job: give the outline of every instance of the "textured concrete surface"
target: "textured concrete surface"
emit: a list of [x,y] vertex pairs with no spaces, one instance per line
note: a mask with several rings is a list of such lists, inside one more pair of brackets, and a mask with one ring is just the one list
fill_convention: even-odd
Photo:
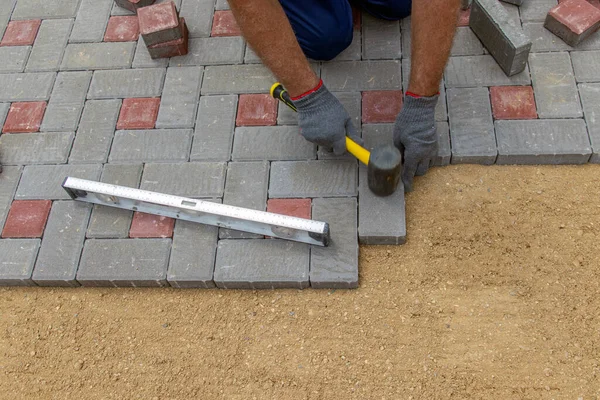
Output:
[[[9,111],[31,102],[45,103],[44,113],[24,122],[28,132],[0,134],[0,159],[5,169],[0,175],[0,232],[4,229],[14,200],[16,214],[19,201],[53,201],[47,220],[33,238],[7,237],[0,239],[0,285],[172,286],[182,288],[351,288],[360,285],[358,265],[359,244],[403,244],[407,237],[403,190],[386,199],[374,197],[367,189],[365,167],[348,155],[338,157],[305,141],[299,134],[296,115],[280,103],[275,108],[265,97],[275,79],[241,37],[224,0],[175,0],[179,16],[185,18],[190,34],[188,55],[152,61],[143,37],[106,35],[111,16],[136,16],[108,0],[10,0],[0,5],[0,37],[12,21],[28,30],[19,46],[0,46],[0,128],[14,120]],[[435,112],[440,146],[435,166],[461,163],[498,164],[576,164],[600,161],[600,131],[598,119],[600,104],[600,33],[596,32],[574,48],[543,27],[546,16],[557,0],[517,1],[497,7],[504,25],[484,44],[469,25],[469,9],[463,12],[440,90],[440,99]],[[353,43],[332,62],[310,61],[313,68],[345,106],[369,148],[390,142],[395,114],[403,92],[408,89],[411,65],[411,20],[381,21],[365,14],[355,25]],[[263,210],[271,203],[302,204],[313,218],[331,223],[332,246],[321,248],[180,221],[163,220],[122,210],[72,202],[60,185],[66,175]],[[513,24],[521,40],[531,40],[531,49],[523,70],[506,67],[513,75],[508,77],[489,48],[503,42],[508,49],[521,48],[509,36],[507,24]],[[159,104],[158,112],[146,114],[141,128],[118,124],[130,104]],[[293,214],[298,207],[274,208]]]

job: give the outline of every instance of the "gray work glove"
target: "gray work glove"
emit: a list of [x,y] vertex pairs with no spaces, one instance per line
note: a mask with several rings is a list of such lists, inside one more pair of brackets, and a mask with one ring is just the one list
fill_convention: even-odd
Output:
[[402,179],[407,192],[412,190],[414,176],[424,175],[435,160],[438,150],[438,143],[435,122],[435,109],[439,95],[428,97],[414,97],[410,95],[405,95],[403,107],[396,119],[393,134],[394,145],[399,149],[403,156],[404,161]]
[[362,146],[363,143],[354,126],[348,113],[338,99],[332,94],[327,89],[322,83],[314,91],[293,100],[298,112],[298,118],[301,135],[307,140],[320,146],[325,147],[329,151],[333,150],[336,155],[342,155],[346,150],[346,135]]

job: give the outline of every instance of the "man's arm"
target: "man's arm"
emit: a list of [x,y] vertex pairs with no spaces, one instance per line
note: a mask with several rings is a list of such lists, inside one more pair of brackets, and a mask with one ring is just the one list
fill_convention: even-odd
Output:
[[438,92],[444,69],[450,53],[456,28],[458,13],[460,5],[460,0],[413,0],[411,12],[411,51],[412,55],[409,87],[408,91],[421,96],[432,96]]
[[238,24],[250,46],[284,86],[292,97],[300,95],[316,87],[319,83],[319,79],[311,68],[307,59],[300,47],[290,24],[278,0],[229,0],[229,4]]

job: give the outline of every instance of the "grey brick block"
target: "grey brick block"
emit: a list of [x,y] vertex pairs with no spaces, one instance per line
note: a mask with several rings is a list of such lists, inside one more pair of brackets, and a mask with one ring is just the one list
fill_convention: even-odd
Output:
[[360,31],[354,29],[352,41],[348,47],[335,57],[332,61],[357,61],[361,60],[362,48],[362,40],[363,36]]
[[45,230],[36,264],[33,271],[32,278],[35,283],[40,286],[79,286],[75,279],[84,242],[86,229],[92,208],[90,204],[74,201],[58,201],[53,203]]
[[580,119],[571,119],[567,120],[534,120],[512,121],[495,121],[496,133],[499,153],[497,161],[498,164],[580,164],[587,163],[590,158],[592,152],[585,122]]
[[292,110],[283,103],[279,101],[278,106],[278,114],[277,125],[297,125],[298,123],[297,113]]
[[[448,121],[447,105],[445,85],[443,79],[440,83],[439,91],[440,95],[438,101],[436,105],[435,114],[435,121]],[[408,91],[410,79],[411,61],[410,59],[402,59],[403,81],[403,86],[404,92]]]
[[0,74],[0,101],[35,101],[46,100],[49,98],[56,75],[55,73],[31,73],[19,74]]
[[235,161],[268,160],[307,160],[316,158],[316,146],[304,139],[301,135],[297,126],[264,126],[260,127],[238,127],[235,131],[232,158]]
[[26,72],[51,71],[57,71],[59,67],[72,28],[73,22],[71,19],[61,19],[59,20],[44,20],[41,24],[26,67]]
[[572,48],[558,37],[546,29],[543,25],[543,23],[523,23],[523,29],[525,34],[531,38],[532,42],[531,52],[567,51]]
[[145,287],[162,287],[167,286],[166,276],[171,245],[171,239],[88,239],[85,243],[79,269],[77,273],[77,281],[83,286]]
[[306,244],[275,239],[247,239],[243,240],[221,240],[218,245],[214,275],[214,280],[217,287],[227,289],[262,289],[291,288],[302,289],[308,287],[309,281],[309,258],[310,248]]
[[512,19],[502,5],[496,0],[474,0],[471,9],[469,22],[469,26],[478,37],[497,62],[502,69],[508,76],[513,76],[525,70],[531,45],[531,41],[524,33],[519,22]]
[[165,83],[156,125],[157,128],[193,128],[196,116],[200,94],[200,90],[203,73],[203,67],[185,67],[181,68],[168,68],[166,76]]
[[10,108],[10,104],[8,103],[0,103],[0,126],[3,126],[7,115]]
[[170,61],[170,66],[207,65],[236,64],[241,64],[243,61],[245,44],[241,37],[213,37],[211,38],[204,38],[190,39],[188,46],[188,54],[183,56],[173,57]]
[[188,26],[189,34],[191,38],[202,37],[209,37],[211,32],[215,2],[214,0],[184,0],[181,2],[180,15],[185,18]]
[[520,8],[520,12],[521,18],[523,22],[544,22],[544,21],[549,10],[558,4],[558,0],[535,0],[531,1],[524,1],[523,5]]
[[31,50],[31,46],[7,46],[5,47],[0,47],[0,59],[3,61],[0,65],[0,73],[14,73],[23,72],[28,58]]
[[238,100],[237,95],[229,95],[227,96],[201,96],[199,104],[197,118],[190,160],[194,161],[227,161],[230,159]]
[[133,68],[163,68],[168,66],[169,62],[169,58],[164,58],[152,59],[148,50],[142,38],[140,37],[137,43],[134,57],[132,65]]
[[400,21],[401,27],[401,34],[402,54],[403,58],[411,58],[411,20],[410,16],[405,18]]
[[358,287],[358,259],[359,251],[357,235],[357,202],[355,198],[335,199],[318,199],[312,201],[312,218],[316,220],[325,221],[330,224],[331,234],[331,242],[328,247],[311,246],[310,285],[314,288],[343,288],[348,289]]
[[[362,110],[362,100],[360,92],[334,92],[333,94],[338,98],[352,119],[352,121],[360,136],[362,122],[361,118]],[[335,155],[333,152],[318,146],[317,157],[319,159],[353,159],[353,156],[347,153],[340,156]],[[296,125],[297,123],[297,117],[296,119]]]
[[530,84],[529,72],[527,68],[521,73],[508,77],[502,70],[491,55],[482,55],[478,56],[470,56],[450,57],[445,72],[445,83],[447,88],[454,87],[471,87],[490,86],[513,85],[526,85]]
[[215,9],[216,10],[229,10],[230,8],[228,3],[227,0],[216,0]]
[[223,196],[223,189],[225,181],[226,163],[207,163],[147,164],[146,164],[141,182],[140,189],[186,197],[197,198],[218,198]]
[[494,132],[489,94],[487,88],[472,88],[468,89],[447,89],[450,127],[450,132],[452,147],[452,163],[473,163],[489,165],[494,163],[497,155],[496,140]]
[[356,61],[328,63],[324,64],[322,68],[322,79],[330,91],[352,91],[375,90],[389,90],[396,89],[401,87],[401,63],[396,60],[392,61]]
[[524,3],[525,0],[502,0],[503,2],[508,3],[515,5],[520,6]]
[[17,0],[6,0],[1,2],[0,3],[0,37],[3,37],[6,27],[10,19],[13,10]]
[[459,56],[480,55],[484,54],[484,48],[481,42],[469,27],[457,27],[455,34],[451,51],[451,56]]
[[261,63],[261,61],[259,57],[248,44],[246,47],[244,58],[244,63],[246,64],[250,64]]
[[109,158],[109,162],[113,163],[118,162],[170,162],[187,161],[189,157],[192,137],[192,129],[173,129],[165,130],[158,129],[156,130],[144,130],[116,131]]
[[[129,234],[133,213],[132,211],[99,205],[94,205],[87,231],[87,238],[127,238]],[[138,188],[143,168],[142,164],[134,165],[105,164],[103,170],[101,180],[103,182],[127,187]]]
[[2,173],[0,173],[0,229],[4,228],[3,227],[17,187],[21,176],[21,170],[19,167],[5,166],[4,165]]
[[88,99],[126,98],[135,97],[157,97],[161,95],[164,78],[166,70],[162,68],[148,68],[146,69],[116,70],[111,70],[95,71],[92,80],[91,86],[88,95]]
[[100,43],[75,43],[67,45],[61,68],[61,70],[95,70],[108,69],[129,68],[132,64],[136,43],[132,42],[102,42]]
[[40,239],[4,239],[0,241],[0,286],[36,286],[31,279],[32,273],[37,256],[40,244]]
[[561,52],[559,53],[533,53],[530,57],[530,65],[535,96],[538,114],[540,118],[573,118],[583,116],[570,58],[568,52]]
[[80,0],[56,0],[50,1],[28,0],[19,0],[12,14],[12,20],[40,19],[65,18],[74,18],[76,14],[77,8]]
[[600,104],[600,83],[587,83],[579,85],[579,91],[582,101],[585,120],[588,128],[593,153],[589,162],[600,163],[600,107],[597,106]]
[[[266,211],[267,193],[269,178],[269,163],[265,161],[259,161],[255,162],[233,162],[229,163],[227,171],[227,178],[223,198],[223,203],[229,205],[264,211]],[[220,238],[253,238],[262,237],[261,235],[225,229],[220,229]]]
[[104,36],[113,2],[112,0],[82,0],[74,24],[69,41],[72,43],[81,42],[101,42]]
[[51,97],[44,115],[40,131],[75,131],[77,128],[85,100],[92,76],[92,72],[63,72],[58,74]]
[[181,288],[214,288],[215,286],[213,279],[218,235],[218,228],[213,226],[200,224],[182,220],[177,220],[174,231],[172,248],[169,265],[167,273],[167,281],[172,287]]
[[336,197],[357,196],[357,162],[353,160],[320,160],[318,161],[281,161],[272,163],[269,190],[269,198],[275,198]]
[[77,133],[69,159],[69,163],[99,163],[106,162],[115,130],[116,123],[121,105],[121,100],[90,100],[86,102]]
[[577,82],[600,82],[600,51],[587,51],[585,52],[572,52],[571,57],[575,75]]
[[[402,244],[406,242],[406,228],[404,187],[401,181],[394,194],[384,197],[377,196],[371,192],[368,186],[367,167],[361,166],[359,170],[359,206],[358,235],[360,243],[369,245]],[[365,125],[363,135],[366,149],[371,150],[375,147],[391,143],[393,124],[379,124],[375,125]]]
[[445,121],[440,122],[436,122],[436,128],[438,135],[438,152],[437,157],[434,163],[435,166],[445,166],[450,164],[451,158],[451,150],[450,137],[449,124]]
[[135,15],[135,13],[122,7],[118,6],[119,5],[115,2],[112,7],[111,12],[111,16],[128,16]]
[[363,59],[399,59],[401,56],[401,34],[399,21],[387,21],[379,19],[364,13],[362,17],[362,51]]
[[34,133],[6,134],[0,136],[0,146],[2,149],[0,156],[0,163],[3,165],[46,164],[55,164],[66,163],[74,137],[74,133],[70,132],[48,132],[46,133]]
[[225,65],[221,66],[210,66],[206,67],[202,88],[202,94],[252,93],[268,92],[275,79],[268,69],[262,65]]
[[90,180],[98,180],[102,169],[102,165],[31,165],[25,167],[14,199],[36,199],[67,200],[71,198],[61,186],[66,177],[73,177]]

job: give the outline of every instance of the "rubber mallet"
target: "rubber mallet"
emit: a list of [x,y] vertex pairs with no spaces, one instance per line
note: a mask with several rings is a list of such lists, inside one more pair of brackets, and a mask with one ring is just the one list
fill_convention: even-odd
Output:
[[[376,147],[370,152],[358,144],[348,137],[346,137],[346,145],[347,151],[367,166],[368,186],[371,191],[379,196],[387,196],[394,193],[398,185],[402,170],[402,156],[399,150],[393,145],[387,145]],[[271,88],[271,96],[281,101],[294,111],[298,111],[297,110],[288,93],[280,83],[275,83]]]

